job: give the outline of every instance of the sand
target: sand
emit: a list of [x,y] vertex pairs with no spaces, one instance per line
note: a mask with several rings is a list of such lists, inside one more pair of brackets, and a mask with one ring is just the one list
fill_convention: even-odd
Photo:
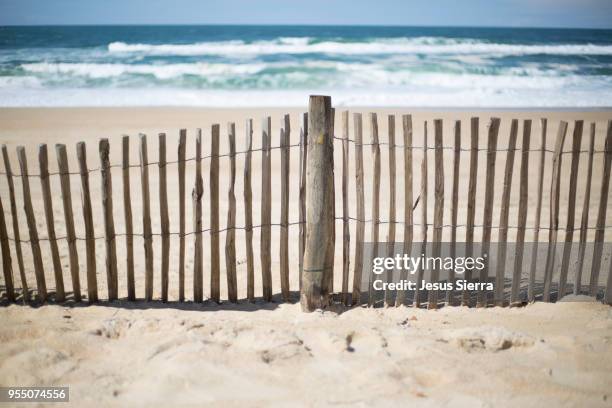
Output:
[[[534,406],[546,403],[556,406],[610,406],[612,383],[612,309],[595,302],[540,303],[517,309],[487,309],[447,308],[433,312],[408,308],[371,310],[360,308],[302,315],[297,304],[266,304],[212,305],[178,304],[178,238],[171,238],[170,304],[119,301],[92,306],[48,305],[36,308],[19,305],[1,306],[0,385],[70,385],[72,405],[196,405],[222,402],[229,406],[306,405],[361,405]],[[278,145],[281,114],[291,113],[292,143],[298,143],[300,109],[193,109],[172,108],[88,109],[0,109],[0,142],[8,145],[14,172],[19,173],[14,147],[25,144],[31,173],[37,173],[37,144],[49,143],[51,173],[57,170],[53,144],[66,143],[72,172],[77,170],[75,142],[87,141],[89,168],[99,167],[98,138],[110,138],[112,164],[121,163],[120,135],[132,134],[131,163],[138,164],[138,132],[148,134],[149,162],[157,162],[157,132],[168,133],[168,160],[175,160],[178,128],[188,128],[187,157],[193,157],[195,127],[203,128],[204,156],[210,151],[210,124],[221,123],[221,153],[227,152],[226,122],[236,121],[238,150],[244,150],[244,120],[254,118],[254,148],[261,146],[260,125],[262,116],[272,114],[272,145]],[[491,115],[502,118],[498,147],[507,146],[510,118],[532,119],[532,148],[540,148],[539,117],[549,117],[547,147],[552,150],[559,119],[570,121],[568,141],[576,118],[597,124],[596,149],[602,150],[606,121],[612,118],[611,111],[552,111],[442,112],[413,110],[414,145],[422,145],[423,121],[444,118],[445,144],[452,145],[453,120],[463,120],[463,148],[469,147],[469,116],[480,115],[480,148],[486,147],[486,122]],[[168,166],[170,231],[178,231],[177,165]],[[131,169],[134,232],[142,233],[139,168]],[[236,231],[239,298],[246,297],[246,270],[243,231]],[[118,234],[124,232],[120,169],[113,169],[115,223]],[[297,221],[297,193],[298,149],[291,149],[290,221]],[[97,238],[103,236],[99,172],[90,175]],[[273,223],[280,217],[280,161],[277,149],[273,154]],[[47,236],[38,177],[30,177],[39,235]],[[293,300],[297,290],[297,227],[290,227],[290,280]],[[381,219],[388,219],[388,182],[387,146],[382,146]],[[159,232],[158,168],[150,166],[153,232]],[[135,240],[136,286],[138,298],[144,297],[144,261],[141,238]],[[101,300],[106,298],[104,240],[98,239],[96,249],[98,287]],[[596,157],[590,211],[593,226],[599,200],[602,154]],[[57,176],[51,177],[57,237],[65,233]],[[229,161],[221,160],[221,226],[226,225]],[[83,235],[79,177],[70,177],[78,237]],[[260,153],[253,153],[254,220],[259,224]],[[242,172],[243,155],[237,156],[237,226],[244,225]],[[125,242],[117,239],[120,298],[126,297]],[[187,238],[186,297],[192,299],[193,236]],[[272,241],[274,294],[280,291],[278,264],[278,227],[274,227]],[[381,141],[387,141],[387,113],[408,113],[408,109],[378,109]],[[48,288],[53,291],[54,283],[48,244],[41,242]],[[204,295],[209,295],[209,234],[204,234]],[[67,245],[62,239],[60,249],[66,291],[71,291]],[[254,231],[256,296],[261,296],[258,229]],[[209,226],[208,160],[203,162],[205,200],[203,226]],[[517,224],[518,169],[513,184],[510,225]],[[23,245],[29,287],[35,287],[30,247]],[[221,238],[221,296],[226,299],[224,234]],[[84,243],[79,241],[80,282],[86,294]],[[560,224],[567,221],[567,184],[561,188]],[[366,147],[366,203],[370,202],[371,180],[369,151]],[[535,180],[530,185],[528,226],[534,221]],[[155,256],[154,294],[159,298],[161,260]],[[0,187],[5,211],[9,211],[6,178],[0,176]],[[403,179],[398,176],[398,220],[403,212]],[[496,167],[500,187],[506,153],[499,153]],[[467,187],[467,154],[463,154],[460,182]],[[193,186],[193,161],[187,164],[187,192]],[[543,221],[548,225],[548,188],[544,189]],[[498,223],[501,186],[495,196],[494,224]],[[354,214],[353,164],[351,160],[350,210]],[[341,271],[341,247],[338,233],[335,271]],[[25,218],[20,208],[21,239],[28,239]],[[585,182],[581,177],[576,197],[581,209]],[[538,155],[532,152],[530,163],[535,179]],[[191,231],[191,202],[187,201],[187,231]],[[21,287],[13,248],[14,276],[17,288]],[[15,179],[19,206],[21,202],[21,179]],[[476,198],[481,204],[485,190],[480,183]],[[369,139],[368,121],[364,117],[364,141]],[[160,239],[154,238],[154,253],[160,254]],[[415,172],[420,164],[421,152],[415,152]],[[586,154],[579,167],[582,178],[586,168]],[[550,166],[546,166],[545,185],[550,185]],[[480,156],[479,174],[484,174],[484,155]],[[585,131],[582,149],[587,150],[589,135]],[[569,175],[569,155],[561,174]],[[404,167],[400,150],[397,165],[398,172]],[[429,123],[429,145],[433,145],[433,128]],[[336,163],[340,163],[340,144],[336,144]],[[465,220],[465,206],[461,206],[458,219]],[[481,223],[482,208],[478,207],[476,223]],[[467,188],[460,190],[460,204],[467,194]],[[340,170],[336,171],[336,186],[340,186]],[[337,200],[336,213],[341,214],[341,200]],[[612,211],[608,211],[607,225],[611,225]],[[445,184],[450,192],[450,170]],[[602,270],[600,285],[608,275]],[[396,141],[402,142],[399,126]],[[383,224],[380,239],[387,234]],[[396,239],[403,239],[400,227]],[[336,289],[341,277],[336,273]]]

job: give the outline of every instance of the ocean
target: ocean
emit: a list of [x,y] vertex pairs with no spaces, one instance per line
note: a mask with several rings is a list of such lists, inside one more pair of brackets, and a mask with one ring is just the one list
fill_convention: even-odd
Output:
[[525,108],[530,107],[612,107],[612,30],[417,27],[331,26],[71,26],[0,27],[0,106],[208,106],[231,107],[258,106],[304,106],[311,93],[331,94],[336,106],[487,107]]

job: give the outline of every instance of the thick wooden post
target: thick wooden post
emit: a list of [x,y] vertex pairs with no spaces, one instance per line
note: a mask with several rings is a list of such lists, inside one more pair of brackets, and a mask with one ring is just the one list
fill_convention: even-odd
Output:
[[203,185],[201,163],[201,148],[202,142],[201,133],[201,129],[197,129],[195,156],[196,171],[195,178],[194,187],[192,191],[193,217],[194,245],[193,284],[194,302],[201,303],[203,300],[203,253],[202,230],[202,207]]
[[[612,119],[607,124],[607,132],[605,144],[604,166],[600,191],[600,199],[596,224],[594,251],[590,280],[590,296],[597,296],[598,286],[599,270],[600,270],[605,228],[609,188],[610,173],[612,162]],[[605,295],[605,302],[610,303],[612,294],[610,293],[611,289],[611,278],[609,273],[607,283],[607,289]]]
[[289,301],[289,268],[288,237],[289,199],[290,152],[289,148],[290,142],[290,116],[285,114],[281,122],[280,136],[281,158],[281,208],[280,231],[280,270],[281,290],[283,301]]
[[152,235],[150,209],[149,175],[148,166],[147,141],[146,135],[142,134],[140,136],[140,150],[139,148],[140,158],[141,186],[142,194],[142,207],[143,233],[145,257],[145,301],[151,301],[153,296],[153,258]]
[[105,229],[106,269],[108,293],[109,302],[118,298],[117,256],[116,251],[115,232],[113,214],[112,187],[112,182],[109,157],[110,148],[108,139],[102,138],[99,142],[99,151],[101,166],[101,184],[103,215]]
[[578,169],[580,157],[580,151],[582,142],[583,124],[582,120],[575,121],[573,134],[571,170],[570,174],[567,217],[567,221],[560,274],[559,283],[559,293],[557,299],[561,299],[566,293],[566,289],[567,277],[570,260],[574,229],[576,194],[578,177]]
[[260,246],[260,257],[262,273],[263,299],[268,302],[272,300],[271,256],[271,117],[265,117],[262,122],[262,188]]
[[8,301],[15,301],[15,294],[13,280],[12,262],[8,240],[8,235],[5,220],[4,209],[1,197],[0,198],[0,244],[2,256],[3,271],[5,282],[5,289]]
[[17,149],[18,160],[20,165],[21,175],[23,191],[24,207],[30,238],[30,243],[33,256],[35,274],[37,283],[38,295],[41,302],[45,301],[47,296],[45,276],[39,241],[35,216],[31,199],[27,161],[24,146],[18,146]]
[[[380,223],[379,213],[380,211],[380,174],[381,170],[380,153],[380,149],[378,132],[377,113],[369,113],[370,123],[370,129],[371,143],[373,176],[372,191],[372,214],[371,239],[372,250],[371,259],[378,256],[379,227]],[[368,297],[368,306],[374,306],[376,293],[373,288],[373,284],[375,276],[373,272],[369,272]]]
[[252,226],[253,226],[252,203],[251,163],[252,149],[253,121],[247,118],[245,127],[246,131],[246,144],[247,148],[245,158],[243,180],[244,187],[243,195],[245,207],[245,234],[247,269],[247,299],[252,302],[254,299],[254,270],[253,235]]
[[[494,193],[495,173],[495,167],[498,135],[500,122],[500,118],[491,118],[488,130],[488,142],[486,168],[485,193],[485,202],[483,220],[482,257],[489,252],[491,236]],[[477,300],[477,306],[484,307],[487,305],[487,293],[483,290],[479,290]],[[488,281],[488,265],[480,271],[480,283]]]
[[518,119],[513,119],[511,123],[510,135],[508,145],[505,167],[502,195],[500,213],[500,218],[498,234],[498,248],[494,294],[494,301],[496,306],[504,306],[505,269],[507,250],[508,222],[512,182],[514,166],[514,161],[518,131]]
[[531,131],[531,120],[524,120],[523,125],[523,134],[521,150],[520,181],[520,194],[519,198],[518,223],[514,264],[511,293],[510,306],[520,304],[519,293],[520,295],[520,284],[522,272],[522,267],[524,251],[524,244],[526,221],[528,207],[529,163],[530,133]]
[[[435,163],[434,209],[433,238],[432,256],[435,258],[440,257],[442,236],[444,205],[444,182],[443,141],[443,123],[441,119],[435,119],[434,124]],[[438,290],[435,289],[428,292],[428,309],[436,309],[438,301]],[[436,284],[439,280],[439,271],[438,267],[434,265],[431,270],[431,282]]]
[[213,124],[211,128],[211,151],[209,188],[210,194],[210,237],[211,251],[210,255],[211,275],[210,281],[211,289],[211,299],[219,304],[220,300],[220,266],[219,213],[219,149],[220,127],[218,124]]
[[38,153],[41,187],[43,198],[43,202],[46,220],[47,234],[51,251],[53,268],[56,287],[56,293],[55,298],[57,302],[63,302],[65,299],[65,291],[61,264],[55,230],[53,208],[48,169],[48,153],[46,144],[40,144]]
[[588,229],[589,211],[591,190],[595,140],[596,128],[595,122],[592,122],[590,126],[590,138],[588,160],[586,183],[581,219],[579,243],[579,248],[573,292],[576,296],[581,293],[581,288],[582,276]]
[[328,306],[329,297],[326,279],[326,271],[332,268],[325,263],[331,258],[329,252],[333,247],[330,242],[333,238],[333,226],[335,221],[333,217],[334,196],[333,171],[333,138],[330,133],[332,116],[331,97],[327,96],[311,96],[309,103],[308,149],[306,183],[307,192],[306,221],[306,238],[302,279],[301,300],[302,310],[309,312]]
[[177,165],[178,169],[179,185],[179,268],[178,272],[179,276],[179,301],[182,302],[185,300],[185,226],[186,222],[185,209],[185,189],[186,187],[185,176],[186,143],[186,129],[181,129],[179,133],[179,140],[177,153],[178,157]]
[[355,305],[361,303],[361,288],[363,269],[363,255],[365,228],[364,178],[363,157],[363,148],[362,115],[359,113],[354,113],[353,118],[354,123],[355,157],[355,175],[356,197],[356,239],[353,284],[352,304]]
[[[412,249],[414,219],[413,218],[413,195],[412,154],[412,120],[411,115],[403,115],[402,120],[404,151],[404,228],[403,235],[404,245],[403,250],[404,254],[410,254]],[[397,292],[396,299],[396,307],[405,304],[406,291],[402,289]],[[400,273],[400,280],[407,280],[407,269],[402,269]]]
[[73,299],[77,302],[81,302],[81,293],[79,271],[78,251],[76,245],[76,239],[71,196],[70,177],[66,148],[65,144],[56,144],[56,153],[58,164],[62,198],[64,217],[66,228],[66,237],[69,251],[70,267],[70,271],[72,282]]
[[[467,210],[466,233],[466,246],[465,257],[473,255],[474,232],[475,218],[477,181],[479,138],[479,117],[472,117],[470,121],[470,155],[469,178],[468,191]],[[461,302],[462,306],[470,306],[470,293],[465,288],[462,293]],[[466,268],[465,279],[470,283],[472,279],[472,272],[471,268]]]
[[96,271],[95,241],[89,182],[89,171],[86,159],[86,146],[85,142],[79,142],[76,147],[77,151],[77,158],[79,162],[79,169],[81,181],[81,196],[82,206],[85,228],[86,258],[87,269],[88,297],[89,303],[98,302],[98,295]]
[[[394,256],[396,217],[396,178],[395,129],[395,115],[388,115],[388,135],[389,157],[389,181],[390,185],[389,208],[389,219],[387,240],[387,256],[390,257]],[[389,307],[394,305],[394,299],[392,299],[392,291],[387,289],[385,292],[385,306]],[[387,273],[386,281],[391,282],[393,275],[393,270],[389,270]]]
[[26,278],[22,252],[20,234],[15,196],[15,192],[13,179],[13,175],[8,155],[7,145],[2,145],[2,152],[9,193],[10,204],[13,230],[13,235],[15,243],[15,249],[22,287],[23,299],[25,301],[29,301],[30,295]]
[[542,199],[544,174],[546,151],[547,119],[543,118],[540,120],[541,128],[541,142],[539,162],[538,173],[537,196],[535,214],[533,241],[533,246],[529,276],[528,289],[528,293],[527,297],[529,303],[535,301],[535,278],[537,262],[537,257],[539,242],[539,237],[541,217]]
[[[460,166],[461,140],[461,120],[456,120],[454,128],[453,171],[452,176],[453,184],[451,200],[451,232],[450,257],[454,258],[456,254],[457,221],[458,215],[459,174]],[[454,290],[448,290],[446,293],[446,301],[447,305],[454,305]],[[455,287],[455,273],[452,268],[449,272],[449,280]]]
[[126,267],[128,300],[136,300],[135,291],[134,260],[133,251],[133,227],[132,216],[131,199],[129,145],[129,136],[125,135],[122,138],[122,171],[123,193],[124,214],[126,246]]
[[237,297],[236,257],[235,238],[236,201],[234,188],[236,176],[236,167],[235,158],[236,154],[235,127],[235,123],[228,123],[228,136],[230,167],[230,184],[228,194],[228,210],[225,249],[225,254],[226,272],[228,292],[228,298],[230,302],[237,302]]
[[557,235],[559,220],[559,204],[560,182],[562,151],[567,129],[567,122],[561,121],[559,127],[555,147],[553,158],[553,165],[551,181],[550,210],[550,222],[549,239],[545,272],[543,301],[550,302],[550,293],[552,282],[552,277],[554,269]]
[[170,232],[168,208],[167,193],[167,180],[166,157],[166,134],[161,132],[158,136],[159,144],[158,146],[159,152],[158,166],[159,170],[159,193],[160,215],[162,250],[161,265],[161,297],[163,302],[167,302],[168,298],[169,266],[170,242]]

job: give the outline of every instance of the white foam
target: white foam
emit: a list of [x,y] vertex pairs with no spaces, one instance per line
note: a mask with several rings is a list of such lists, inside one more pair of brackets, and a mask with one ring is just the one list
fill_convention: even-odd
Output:
[[204,42],[189,44],[151,44],[116,42],[108,44],[108,50],[112,53],[140,53],[150,55],[177,55],[181,56],[198,55],[222,55],[226,56],[247,55],[291,54],[319,53],[355,55],[376,54],[472,54],[517,55],[545,54],[558,55],[612,55],[612,45],[581,44],[537,45],[515,44],[503,44],[480,42],[471,39],[457,40],[449,40],[433,39],[426,36],[416,38],[380,39],[369,42],[342,42],[328,41],[315,43],[306,39],[296,38],[246,43],[242,41]]

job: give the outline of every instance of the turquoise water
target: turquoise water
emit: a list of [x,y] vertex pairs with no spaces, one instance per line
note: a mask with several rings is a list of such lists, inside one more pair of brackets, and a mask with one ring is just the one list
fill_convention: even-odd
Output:
[[69,27],[0,27],[0,106],[151,105],[229,106],[305,105],[308,93],[330,93],[337,105],[376,105],[469,107],[473,106],[534,107],[612,106],[612,30],[398,27],[228,26],[74,26]]

